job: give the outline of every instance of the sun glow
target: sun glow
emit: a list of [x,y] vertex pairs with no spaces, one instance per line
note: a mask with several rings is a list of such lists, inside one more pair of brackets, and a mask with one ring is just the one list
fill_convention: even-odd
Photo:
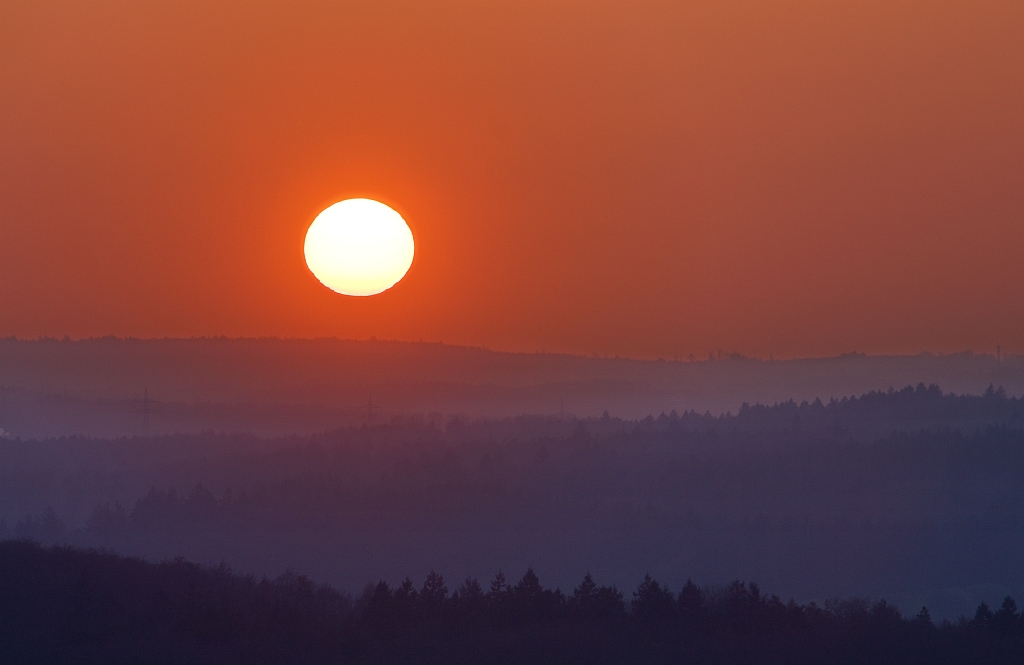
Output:
[[333,291],[350,296],[368,296],[380,293],[390,288],[403,278],[411,265],[414,254],[414,240],[410,229],[401,215],[387,205],[368,199],[348,199],[328,207],[315,218],[305,237],[304,252],[307,265],[316,278]]

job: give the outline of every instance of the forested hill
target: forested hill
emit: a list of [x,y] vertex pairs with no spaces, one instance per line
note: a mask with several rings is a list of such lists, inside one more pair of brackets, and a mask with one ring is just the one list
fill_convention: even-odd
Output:
[[0,541],[0,661],[7,663],[113,663],[222,664],[357,663],[484,664],[699,663],[730,665],[827,665],[853,662],[887,664],[1016,664],[1024,660],[1024,622],[1012,598],[1007,597],[994,609],[983,603],[970,619],[935,624],[926,608],[907,618],[886,601],[848,600],[819,605],[787,602],[739,580],[722,588],[700,588],[691,581],[673,590],[647,575],[630,593],[597,584],[589,574],[572,590],[547,589],[531,569],[516,581],[498,573],[488,585],[471,578],[450,588],[441,574],[430,572],[421,587],[408,579],[393,586],[384,581],[369,585],[356,600],[292,574],[273,580],[237,576],[224,567],[206,568],[178,560],[157,565],[96,552]]
[[[907,386],[900,390],[873,391],[863,395],[831,399],[826,403],[817,398],[813,402],[789,400],[771,405],[743,403],[736,413],[730,412],[717,416],[690,411],[680,414],[674,412],[644,419],[631,426],[667,431],[674,430],[702,431],[727,433],[732,431],[799,434],[804,433],[824,434],[842,437],[859,437],[885,434],[895,431],[939,430],[943,429],[973,431],[993,426],[1024,427],[1024,398],[1010,397],[1002,387],[989,386],[982,395],[959,395],[944,392],[935,384],[928,386],[921,383],[916,386]],[[618,419],[612,425],[607,418],[590,418],[585,425],[595,428],[629,429],[631,422]]]
[[649,571],[677,586],[682,572],[717,582],[737,576],[758,580],[803,599],[864,593],[885,595],[905,609],[927,603],[938,616],[951,616],[991,594],[1024,596],[1024,429],[1018,421],[1022,402],[995,389],[978,396],[957,396],[922,386],[831,401],[748,407],[720,417],[687,412],[635,420],[559,416],[476,419],[408,416],[311,435],[272,438],[215,432],[112,439],[0,440],[0,534],[116,549],[157,559],[181,554],[206,563],[226,560],[246,571],[276,574],[290,566],[350,590],[372,577],[411,574],[427,567],[484,575],[492,565],[516,568],[530,564],[563,587],[582,568],[622,585]]
[[[663,412],[735,413],[742,403],[811,402],[924,383],[958,394],[982,394],[988,385],[1003,386],[1010,395],[1024,394],[1024,357],[965,353],[945,355],[886,356],[846,355],[829,358],[788,360],[754,359],[716,351],[697,358],[649,360],[543,353],[509,353],[434,343],[385,341],[246,339],[170,339],[148,340],[107,338],[82,340],[0,340],[0,429],[25,438],[67,435],[112,436],[201,431],[207,429],[275,434],[307,433],[367,422],[371,400],[379,417],[416,413],[483,417],[567,413],[583,418],[608,413],[630,419]],[[144,417],[139,403],[146,390],[159,404]]]

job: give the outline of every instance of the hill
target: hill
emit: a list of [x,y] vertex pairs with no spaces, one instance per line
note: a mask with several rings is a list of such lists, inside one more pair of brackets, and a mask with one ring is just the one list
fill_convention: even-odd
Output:
[[597,584],[589,574],[571,591],[546,588],[531,569],[516,582],[498,573],[487,589],[472,577],[450,591],[442,575],[432,572],[420,587],[408,579],[394,586],[382,581],[371,585],[356,600],[291,573],[274,580],[235,575],[225,567],[206,568],[178,560],[156,565],[103,553],[62,548],[43,549],[25,542],[0,542],[0,622],[6,635],[0,642],[0,658],[6,663],[269,663],[362,663],[481,664],[671,663],[825,665],[862,661],[897,665],[917,663],[1019,663],[1024,654],[1024,623],[1013,600],[1007,597],[995,612],[983,603],[969,622],[933,624],[926,609],[909,619],[884,601],[846,600],[825,605],[787,603],[752,584],[737,582],[722,588],[699,588],[690,580],[677,592],[646,575],[631,594]]
[[[439,344],[385,341],[245,339],[99,339],[81,340],[0,340],[0,429],[25,438],[79,434],[102,436],[223,430],[270,434],[311,433],[370,421],[370,402],[378,420],[409,413],[488,417],[565,413],[587,418],[605,412],[628,419],[686,410],[716,414],[739,410],[743,403],[768,405],[789,400],[811,402],[924,383],[958,394],[981,394],[989,385],[1002,386],[1012,395],[1024,393],[1024,358],[970,354],[898,356],[847,355],[831,358],[792,360],[760,360],[731,355],[691,361],[646,360],[500,352]],[[160,403],[150,410],[147,430],[140,401],[145,391]]]

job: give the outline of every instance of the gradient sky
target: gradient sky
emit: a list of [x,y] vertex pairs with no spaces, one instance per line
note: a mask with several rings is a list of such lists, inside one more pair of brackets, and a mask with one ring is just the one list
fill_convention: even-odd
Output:
[[[228,1],[0,0],[0,336],[325,336],[418,339],[510,349],[673,357],[719,349],[766,357],[960,350],[1024,352],[1024,4],[1018,0],[664,0],[504,0]],[[303,264],[304,230],[321,208],[352,195],[376,198],[400,210],[415,231],[417,257],[406,279],[387,293],[366,299],[340,297],[320,285]]]

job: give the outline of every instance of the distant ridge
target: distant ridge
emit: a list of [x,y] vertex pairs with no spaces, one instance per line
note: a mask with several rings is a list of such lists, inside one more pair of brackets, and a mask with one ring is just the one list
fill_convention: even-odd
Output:
[[[700,361],[637,360],[548,353],[513,353],[437,343],[370,340],[245,338],[32,340],[0,339],[0,427],[16,436],[46,436],[81,433],[104,436],[135,433],[139,425],[124,404],[141,397],[144,390],[162,403],[162,412],[153,416],[154,431],[187,431],[209,427],[264,432],[312,431],[356,422],[363,418],[371,396],[379,414],[426,413],[496,416],[566,412],[583,417],[608,413],[632,419],[674,410],[719,413],[737,410],[744,404],[838,398],[922,383],[958,394],[982,394],[990,385],[1003,387],[1010,396],[1024,393],[1024,357],[962,353],[941,355],[875,356],[854,353],[828,358],[785,360],[754,360],[734,354]],[[196,420],[197,405],[205,405],[206,416]]]

